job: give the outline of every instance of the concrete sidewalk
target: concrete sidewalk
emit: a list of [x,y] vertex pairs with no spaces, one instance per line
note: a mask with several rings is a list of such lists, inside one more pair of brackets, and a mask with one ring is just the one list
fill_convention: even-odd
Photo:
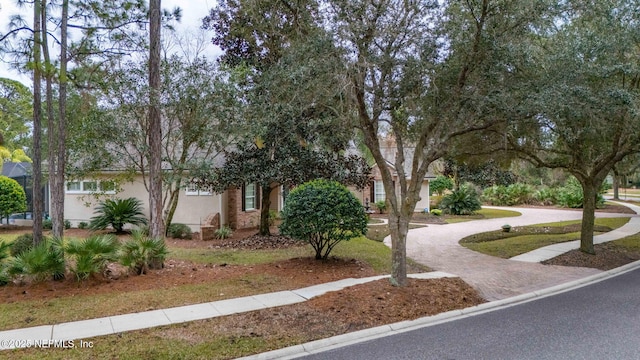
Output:
[[[366,278],[350,278],[295,290],[270,293],[192,305],[128,314],[64,323],[11,330],[0,331],[0,351],[20,347],[35,346],[36,342],[42,342],[50,340],[78,340],[159,326],[177,324],[191,321],[200,320],[298,303],[303,302],[331,291],[336,291],[348,287],[388,277],[387,275]],[[420,279],[431,279],[457,276],[441,272],[430,272],[410,275],[410,277]]]
[[[429,273],[410,275],[410,277],[423,279],[459,276],[479,291],[490,303],[467,309],[459,310],[413,321],[408,321],[335,337],[251,357],[257,359],[272,359],[296,356],[323,348],[361,341],[366,338],[373,338],[474,314],[517,303],[598,280],[632,268],[640,266],[640,262],[612,271],[604,272],[594,269],[561,267],[501,259],[477,253],[458,245],[460,239],[471,234],[499,229],[505,223],[515,226],[580,219],[582,213],[578,211],[523,208],[507,208],[522,213],[519,217],[475,221],[444,225],[436,225],[410,230],[407,243],[409,257],[439,271]],[[36,341],[76,340],[166,325],[176,324],[303,302],[311,298],[347,287],[381,279],[388,275],[357,279],[351,278],[296,290],[278,292],[179,307],[50,325],[4,331],[0,331],[0,350],[32,344]],[[640,218],[636,214],[628,224],[613,232],[602,235],[598,241],[608,241],[640,232]],[[626,217],[630,214],[596,213],[600,217]],[[639,213],[640,207],[623,203]]]

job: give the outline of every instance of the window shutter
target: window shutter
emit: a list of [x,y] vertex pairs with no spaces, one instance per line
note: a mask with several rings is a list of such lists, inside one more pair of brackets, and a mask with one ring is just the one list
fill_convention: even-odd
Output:
[[255,208],[257,209],[261,209],[262,207],[262,205],[260,201],[261,200],[260,197],[262,190],[261,186],[256,183],[254,187],[255,191]]
[[246,202],[245,204],[246,198],[246,191],[244,183],[241,187],[241,209],[243,212],[246,211]]
[[375,203],[375,181],[372,180],[370,183],[370,190],[369,199],[370,203]]

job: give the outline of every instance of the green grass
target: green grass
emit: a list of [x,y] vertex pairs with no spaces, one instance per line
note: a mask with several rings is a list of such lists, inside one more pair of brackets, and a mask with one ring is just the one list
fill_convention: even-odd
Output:
[[[612,217],[610,218],[596,218],[594,224],[597,226],[604,226],[609,227],[612,229],[616,229],[628,223],[630,219],[629,217]],[[570,221],[565,221],[548,223],[531,225],[533,227],[564,227],[574,225],[581,224],[581,220],[568,220]]]
[[312,256],[311,247],[300,247],[277,250],[228,250],[216,249],[215,251],[208,249],[194,249],[178,248],[174,247],[170,248],[170,258],[188,261],[201,264],[207,264],[248,265],[256,265],[285,260],[291,258],[307,256]]
[[[321,338],[324,334],[299,334],[292,330],[291,336],[274,338],[265,332],[255,336],[237,335],[242,329],[235,330],[231,321],[222,317],[213,319],[129,332],[83,340],[92,342],[94,347],[90,349],[75,348],[70,350],[46,349],[47,359],[169,359],[230,359],[290,346]],[[269,279],[251,278],[244,281],[232,280],[224,286],[218,282],[190,287],[184,287],[170,292],[157,290],[139,293],[134,297],[123,293],[116,296],[86,297],[79,299],[71,299],[49,306],[47,310],[54,313],[69,308],[68,313],[81,314],[93,309],[116,307],[119,311],[126,312],[125,306],[134,307],[132,303],[144,301],[145,298],[153,297],[157,299],[153,308],[164,307],[163,302],[170,298],[184,298],[186,294],[191,294],[190,301],[204,291],[210,292],[208,301],[232,297],[234,288],[250,288],[243,285],[248,281],[254,281],[253,285],[270,283],[273,288],[287,282],[282,279]],[[390,249],[383,244],[363,237],[338,244],[332,255],[344,258],[352,258],[368,263],[378,271],[385,273],[390,269]],[[32,302],[18,309],[14,306],[10,307],[0,308],[2,318],[17,317],[31,316],[40,320],[39,316],[49,316],[46,312],[40,310],[47,304],[36,304]],[[4,352],[8,359],[42,359],[42,350],[34,349]],[[220,297],[218,292],[222,292],[231,296]],[[61,314],[50,316],[59,321]],[[307,255],[312,255],[312,251],[309,247]],[[79,339],[74,342],[79,347]],[[415,265],[409,261],[409,266]],[[79,309],[75,307],[83,304]]]
[[[640,189],[624,188],[620,188],[619,191],[620,194],[624,194],[626,191],[626,194],[635,194],[640,195]],[[611,189],[607,191],[607,194],[613,195],[613,189]]]
[[93,348],[80,348],[80,340],[74,341],[75,349],[30,349],[11,351],[3,351],[3,358],[10,359],[42,359],[45,351],[47,359],[59,360],[74,359],[208,359],[218,360],[223,359],[231,359],[303,343],[315,339],[302,335],[294,335],[284,338],[276,338],[267,334],[260,336],[235,335],[232,329],[227,332],[221,330],[215,326],[220,323],[224,326],[228,326],[225,321],[214,320],[210,321],[196,321],[181,325],[163,326],[158,328],[136,331],[82,340],[92,343]]
[[610,242],[612,244],[618,247],[621,247],[626,249],[630,251],[640,251],[640,234],[635,234],[621,239]]
[[[511,233],[506,233],[499,230],[473,235],[460,241],[461,245],[475,251],[485,254],[502,258],[510,258],[545,246],[579,239],[580,235],[579,229],[580,221],[578,220],[531,225],[533,226],[514,228]],[[599,228],[593,233],[596,235],[607,232],[622,226],[628,222],[630,218],[596,218],[595,225]]]
[[[205,284],[177,286],[169,288],[85,296],[70,296],[44,300],[32,300],[0,304],[0,330],[72,321],[113,315],[213,301],[291,289],[284,278],[267,274],[257,274],[238,278],[213,281]],[[311,257],[315,254],[310,246],[275,250],[250,251],[246,250],[226,251],[207,249],[185,249],[171,248],[169,258],[180,260],[197,260],[202,263],[251,266],[298,257]],[[391,250],[382,243],[362,237],[339,243],[330,255],[355,260],[369,264],[378,274],[388,274],[391,268]],[[410,262],[413,270],[428,271]]]
[[444,220],[448,223],[457,223],[475,220],[486,219],[505,218],[512,217],[516,217],[522,215],[519,212],[510,210],[494,209],[484,208],[471,215],[446,215]]
[[368,223],[370,225],[380,224],[384,224],[384,221],[380,219],[376,218],[369,218]]
[[[366,235],[367,238],[378,242],[382,242],[390,233],[388,226],[373,225],[368,227],[368,231]],[[427,225],[411,224],[409,226],[409,230],[413,229],[425,227]]]

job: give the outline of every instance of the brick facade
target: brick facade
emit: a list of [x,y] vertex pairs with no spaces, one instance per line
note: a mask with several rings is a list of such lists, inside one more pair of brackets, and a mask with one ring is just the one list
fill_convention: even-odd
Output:
[[229,219],[229,227],[234,230],[238,229],[257,228],[260,220],[260,211],[259,209],[244,211],[242,209],[242,204],[243,200],[242,196],[242,192],[240,188],[230,188],[228,191]]

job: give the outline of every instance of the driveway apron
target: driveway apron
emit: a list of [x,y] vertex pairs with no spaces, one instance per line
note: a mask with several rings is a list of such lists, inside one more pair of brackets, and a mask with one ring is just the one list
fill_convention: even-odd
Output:
[[[460,223],[441,225],[430,224],[426,227],[409,230],[407,238],[407,256],[412,259],[433,269],[457,275],[476,289],[486,299],[490,301],[502,299],[546,288],[599,273],[600,270],[589,268],[554,266],[516,261],[489,256],[462,247],[458,241],[467,236],[482,232],[498,230],[505,224],[519,226],[569,220],[580,220],[582,215],[581,211],[552,209],[522,208],[507,208],[521,213],[521,216],[515,217],[472,221]],[[596,213],[596,217],[627,217],[632,215],[626,214]],[[390,246],[390,238],[386,237],[385,243]]]

